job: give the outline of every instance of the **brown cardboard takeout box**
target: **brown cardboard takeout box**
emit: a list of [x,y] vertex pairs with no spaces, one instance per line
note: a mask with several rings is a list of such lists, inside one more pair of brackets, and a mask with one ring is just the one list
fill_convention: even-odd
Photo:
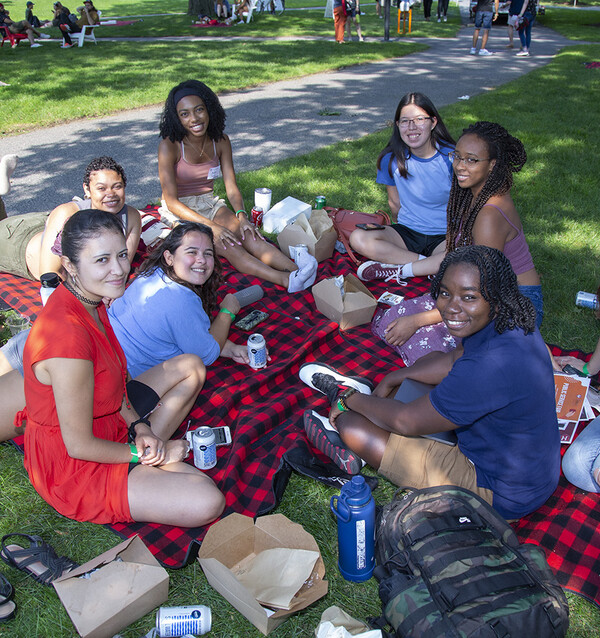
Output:
[[[308,234],[297,221],[288,225],[281,231],[277,237],[277,241],[282,252],[291,258],[289,247],[301,244],[305,244],[310,254],[317,259],[319,263],[330,258],[333,254],[334,249],[337,238],[337,233],[334,228],[332,222],[329,227],[321,232],[319,231]],[[309,220],[305,219],[301,222],[310,224],[312,229],[314,223],[313,216],[316,217],[323,211],[314,211]]]
[[338,323],[341,331],[370,322],[377,306],[377,302],[375,298],[361,281],[355,275],[349,274],[344,277],[344,285],[345,295],[343,299],[334,278],[325,279],[312,286],[312,293],[318,310],[328,318]]
[[[299,525],[281,514],[260,517],[254,522],[251,518],[234,512],[211,527],[203,541],[198,556],[199,562],[211,586],[225,598],[257,628],[266,635],[295,613],[305,608],[326,594],[328,587],[328,581],[324,580],[325,568],[318,546],[314,538]],[[279,610],[274,612],[260,605],[253,596],[237,579],[235,574],[239,569],[240,564],[247,563],[249,558],[265,550],[279,547],[319,551],[319,557],[310,578],[302,587],[296,595],[290,610]]]
[[[136,536],[127,540],[53,582],[53,586],[66,609],[77,631],[82,638],[109,638],[167,600],[168,596],[169,577],[166,571],[157,561],[140,538]],[[87,578],[80,577],[91,570],[96,570]]]

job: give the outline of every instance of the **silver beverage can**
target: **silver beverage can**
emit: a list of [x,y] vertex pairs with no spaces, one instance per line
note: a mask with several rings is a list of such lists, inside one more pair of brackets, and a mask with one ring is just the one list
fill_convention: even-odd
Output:
[[249,338],[247,344],[249,359],[249,366],[256,370],[266,367],[267,363],[266,341],[262,335],[258,333],[254,333]]
[[192,448],[194,456],[194,464],[198,469],[205,470],[213,468],[217,464],[216,451],[216,443],[214,433],[210,427],[202,426],[191,432],[188,432],[186,436]]
[[156,628],[160,637],[161,638],[181,637],[189,634],[194,635],[201,635],[210,631],[212,622],[211,608],[203,605],[195,605],[193,606],[163,607],[158,609],[156,620]]
[[576,296],[576,306],[597,310],[599,306],[598,297],[596,294],[586,292],[582,291],[579,291]]

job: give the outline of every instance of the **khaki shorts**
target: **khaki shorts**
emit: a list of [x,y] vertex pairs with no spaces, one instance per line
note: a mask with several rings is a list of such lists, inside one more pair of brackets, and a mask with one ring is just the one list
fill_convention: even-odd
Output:
[[443,485],[454,485],[468,489],[477,494],[489,503],[493,503],[493,494],[491,490],[478,486],[475,466],[460,450],[458,446],[450,446],[443,443],[420,437],[407,437],[391,433],[378,472],[398,486],[418,489]]
[[[180,197],[179,201],[200,215],[212,221],[220,208],[227,206],[224,200],[215,196],[213,192],[205,194],[185,197]],[[162,217],[166,216],[169,220],[173,222],[177,220],[177,216],[169,210],[164,199],[161,206],[158,211]]]
[[32,280],[36,280],[27,267],[26,252],[29,241],[38,233],[44,231],[48,213],[30,213],[28,214],[8,217],[0,221],[0,271],[20,276]]

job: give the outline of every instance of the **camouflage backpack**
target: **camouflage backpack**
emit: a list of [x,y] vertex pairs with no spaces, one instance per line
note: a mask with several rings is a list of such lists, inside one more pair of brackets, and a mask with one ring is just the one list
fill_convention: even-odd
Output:
[[444,486],[396,494],[392,502],[384,507],[376,532],[376,575],[383,609],[379,624],[390,624],[397,638],[483,638],[564,637],[568,628],[568,603],[562,590],[551,571],[542,550],[531,544],[520,545],[514,531],[499,514],[476,494],[458,487]]

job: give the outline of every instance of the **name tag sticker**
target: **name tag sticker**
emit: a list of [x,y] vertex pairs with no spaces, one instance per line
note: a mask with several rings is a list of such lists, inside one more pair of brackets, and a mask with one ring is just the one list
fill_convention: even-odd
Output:
[[222,177],[221,169],[219,164],[219,166],[210,168],[207,176],[209,180],[213,180]]

